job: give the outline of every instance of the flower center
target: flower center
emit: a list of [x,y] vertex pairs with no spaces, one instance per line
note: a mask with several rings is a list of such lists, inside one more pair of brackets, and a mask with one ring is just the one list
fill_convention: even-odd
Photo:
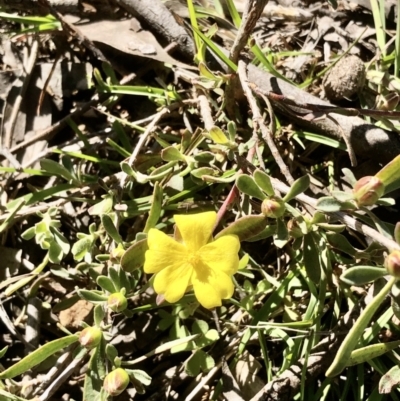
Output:
[[197,264],[198,265],[200,257],[199,256],[197,252],[190,252],[188,256],[187,262],[192,265],[193,268],[195,268]]

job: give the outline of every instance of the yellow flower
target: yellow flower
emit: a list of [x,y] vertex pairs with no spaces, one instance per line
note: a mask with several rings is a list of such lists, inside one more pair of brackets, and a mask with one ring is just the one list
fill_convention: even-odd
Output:
[[238,269],[239,262],[238,253],[240,246],[239,238],[234,235],[225,235],[213,241],[212,234],[217,217],[214,211],[189,215],[178,215],[174,216],[177,228],[174,239],[157,229],[150,229],[148,235],[148,249],[145,256],[144,272],[155,273],[154,288],[157,293],[163,295],[168,302],[173,303],[179,301],[188,290],[193,288],[196,297],[202,306],[209,309],[222,305],[221,300],[230,298],[234,291],[232,276]]

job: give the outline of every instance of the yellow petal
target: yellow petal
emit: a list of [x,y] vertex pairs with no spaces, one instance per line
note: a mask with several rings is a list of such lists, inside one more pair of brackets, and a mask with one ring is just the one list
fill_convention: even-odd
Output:
[[211,237],[217,217],[215,211],[201,213],[188,215],[175,215],[174,217],[175,221],[185,245],[192,252],[199,250],[203,246],[207,244]]
[[221,237],[214,241],[202,247],[199,253],[202,262],[215,271],[221,271],[229,275],[233,275],[238,270],[239,264],[239,259],[238,254],[240,247],[240,243],[238,237],[234,235],[227,235]]
[[175,240],[164,233],[156,229],[150,229],[148,235],[148,242],[149,250],[146,251],[145,258],[144,269],[145,273],[156,273],[165,268],[170,267],[176,267],[182,264],[182,260],[186,259],[187,252],[185,246],[175,241]]
[[204,266],[199,270],[196,265],[192,278],[192,283],[196,297],[202,306],[209,309],[222,305],[222,301],[220,300],[229,298],[233,295],[234,287],[231,276],[228,275],[220,271],[215,271]]
[[193,272],[193,268],[191,264],[186,263],[182,264],[177,267],[169,267],[163,270],[156,274],[154,282],[154,287],[155,291],[159,294],[163,294],[166,300],[171,303],[174,303],[180,300],[186,291],[190,282],[191,277]]

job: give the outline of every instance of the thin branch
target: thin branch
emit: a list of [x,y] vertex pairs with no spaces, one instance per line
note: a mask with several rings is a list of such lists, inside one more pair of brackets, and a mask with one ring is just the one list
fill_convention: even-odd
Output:
[[[272,137],[271,131],[266,126],[263,118],[261,114],[258,106],[256,100],[253,95],[248,84],[248,80],[245,63],[243,61],[239,61],[238,73],[245,94],[248,100],[251,109],[253,114],[254,129],[256,132],[258,127],[261,130],[263,139],[265,140],[271,152],[271,153],[285,178],[289,184],[293,184],[294,180],[288,168],[284,162],[278,150]],[[269,107],[270,113],[273,112],[268,101],[266,102]],[[273,115],[269,118],[273,119]]]

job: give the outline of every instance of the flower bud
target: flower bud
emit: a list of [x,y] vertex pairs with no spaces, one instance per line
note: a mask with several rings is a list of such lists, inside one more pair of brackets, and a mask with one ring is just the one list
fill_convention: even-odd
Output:
[[272,218],[278,218],[282,216],[285,212],[286,209],[285,204],[281,198],[277,197],[276,196],[263,200],[261,207],[261,211],[264,216]]
[[122,293],[118,292],[119,293],[114,293],[109,296],[107,302],[108,306],[112,311],[116,312],[120,312],[126,309],[127,307],[127,300],[125,296]]
[[128,373],[122,368],[117,368],[108,374],[105,378],[103,384],[104,389],[109,395],[113,396],[117,396],[125,390],[128,385],[130,381]]
[[400,278],[400,251],[398,250],[393,250],[386,258],[384,264],[388,273],[393,276],[396,277]]
[[102,338],[102,331],[97,327],[88,327],[83,330],[82,331],[79,336],[79,341],[81,345],[88,349],[92,349],[98,346]]
[[385,188],[383,183],[380,179],[375,176],[366,176],[358,180],[354,186],[353,191],[353,195],[356,202],[358,206],[370,206],[376,203],[376,202],[384,193]]

